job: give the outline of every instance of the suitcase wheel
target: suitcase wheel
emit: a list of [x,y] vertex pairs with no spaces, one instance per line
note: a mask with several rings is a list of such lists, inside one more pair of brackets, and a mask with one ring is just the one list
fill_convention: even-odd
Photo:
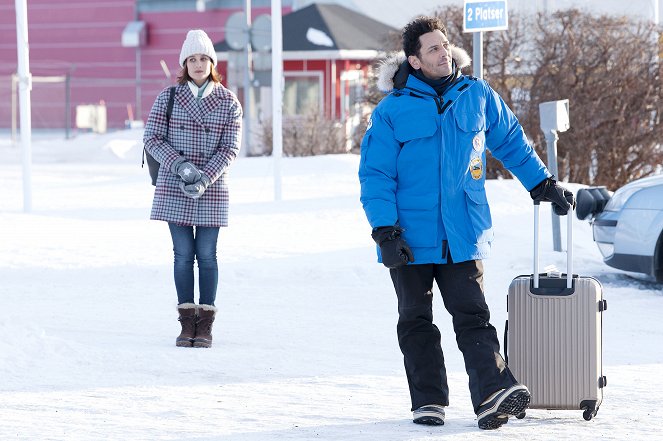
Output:
[[525,418],[526,414],[526,412],[522,411],[524,412],[522,412],[517,415],[516,416],[517,419],[521,419]]
[[586,400],[581,402],[580,409],[583,410],[583,417],[586,421],[590,421],[597,413],[599,408],[596,400]]
[[586,407],[585,409],[584,407],[583,417],[586,421],[590,421],[596,415],[598,411],[598,408],[590,408]]

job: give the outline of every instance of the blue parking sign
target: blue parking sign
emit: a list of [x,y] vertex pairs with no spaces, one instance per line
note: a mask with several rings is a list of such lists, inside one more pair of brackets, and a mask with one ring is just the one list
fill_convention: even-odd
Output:
[[465,0],[463,27],[464,32],[474,32],[485,31],[504,30],[508,29],[507,0],[501,0],[489,1],[481,0]]

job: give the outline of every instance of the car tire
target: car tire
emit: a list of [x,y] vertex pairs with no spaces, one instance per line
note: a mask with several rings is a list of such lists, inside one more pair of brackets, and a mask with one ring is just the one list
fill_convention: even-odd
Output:
[[654,255],[654,262],[653,260],[654,268],[654,277],[657,282],[663,283],[663,230],[659,236],[655,250]]

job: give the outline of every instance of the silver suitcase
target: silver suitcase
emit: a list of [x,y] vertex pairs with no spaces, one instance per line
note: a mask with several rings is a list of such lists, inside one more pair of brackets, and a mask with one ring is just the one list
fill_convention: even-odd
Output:
[[[574,275],[572,269],[572,213],[568,212],[567,243],[567,274],[538,274],[539,206],[535,203],[534,216],[534,271],[532,275],[517,276],[511,283],[507,299],[508,318],[505,328],[505,353],[507,364],[518,381],[527,386],[531,394],[530,409],[581,409],[585,420],[590,420],[596,415],[603,399],[603,389],[607,383],[602,371],[602,316],[607,307],[599,281],[593,278]],[[525,417],[524,413],[517,418]]]

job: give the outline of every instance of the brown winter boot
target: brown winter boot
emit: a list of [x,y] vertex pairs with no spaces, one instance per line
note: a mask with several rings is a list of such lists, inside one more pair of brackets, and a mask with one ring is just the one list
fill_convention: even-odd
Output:
[[177,306],[179,314],[179,320],[181,324],[182,330],[176,341],[176,346],[181,347],[192,347],[195,335],[196,321],[196,305],[193,303],[184,303]]
[[217,309],[211,305],[203,305],[198,305],[198,317],[196,323],[196,334],[193,340],[193,346],[195,347],[208,348],[212,346],[212,334],[211,336],[212,327]]

